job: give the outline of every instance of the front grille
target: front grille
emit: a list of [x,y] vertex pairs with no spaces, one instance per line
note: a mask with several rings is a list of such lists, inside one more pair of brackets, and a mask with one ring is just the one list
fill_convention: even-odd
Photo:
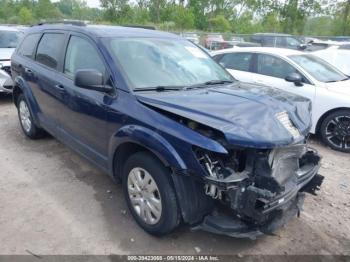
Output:
[[1,67],[1,70],[5,71],[7,73],[11,76],[11,67],[9,66],[5,66]]

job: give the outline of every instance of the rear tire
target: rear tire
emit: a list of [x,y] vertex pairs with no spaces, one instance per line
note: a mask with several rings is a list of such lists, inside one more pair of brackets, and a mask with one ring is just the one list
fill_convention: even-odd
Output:
[[350,153],[350,110],[339,110],[327,116],[323,121],[321,125],[320,131],[321,137],[323,142],[330,147],[335,150],[343,152]]
[[127,204],[132,215],[141,228],[153,235],[159,236],[164,235],[172,231],[178,226],[180,219],[179,209],[177,204],[175,192],[170,180],[170,172],[158,159],[148,152],[140,152],[131,156],[125,163],[122,182],[124,194]]
[[43,136],[45,132],[41,129],[34,123],[32,115],[27,102],[24,95],[20,94],[18,97],[17,102],[17,107],[19,120],[22,130],[26,136],[30,138],[31,139],[37,139]]

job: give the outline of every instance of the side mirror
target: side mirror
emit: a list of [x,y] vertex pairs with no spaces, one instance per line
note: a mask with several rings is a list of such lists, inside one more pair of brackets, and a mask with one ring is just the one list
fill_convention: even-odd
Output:
[[296,73],[292,73],[290,74],[284,79],[288,82],[292,82],[297,86],[303,86],[302,80],[302,76],[300,74]]
[[108,93],[112,91],[112,87],[109,86],[104,84],[104,78],[102,73],[96,70],[90,69],[86,69],[82,70],[77,70],[75,74],[74,81],[75,85],[81,88],[103,92]]
[[298,46],[298,50],[305,50],[307,47],[307,45],[305,44],[301,44]]

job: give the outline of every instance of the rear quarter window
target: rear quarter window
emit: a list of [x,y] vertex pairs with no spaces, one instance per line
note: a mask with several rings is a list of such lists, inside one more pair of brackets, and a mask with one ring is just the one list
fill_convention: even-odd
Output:
[[26,36],[22,42],[22,43],[18,49],[17,53],[22,56],[28,57],[29,58],[33,58],[34,56],[36,46],[41,34],[37,33],[39,34],[33,34]]

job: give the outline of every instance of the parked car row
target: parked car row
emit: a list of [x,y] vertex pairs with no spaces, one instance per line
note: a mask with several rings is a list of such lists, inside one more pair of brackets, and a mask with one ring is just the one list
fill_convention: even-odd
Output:
[[216,33],[206,35],[202,41],[197,33],[181,33],[180,36],[196,44],[202,46],[206,49],[210,51],[214,50],[218,50],[235,47],[246,47],[261,46],[261,44],[259,43],[253,42],[249,42],[245,41],[242,37],[232,37],[228,40],[225,40],[223,36],[220,34],[214,34]]
[[[271,233],[300,213],[304,197],[304,192],[314,194],[322,184],[323,177],[319,175],[320,155],[307,144],[308,133],[313,130],[310,99],[263,85],[237,81],[205,52],[191,42],[172,34],[139,28],[68,24],[50,24],[42,24],[30,28],[12,56],[13,100],[17,108],[20,125],[25,135],[32,139],[37,138],[48,132],[90,161],[115,180],[121,180],[125,198],[130,211],[137,223],[150,234],[163,235],[173,230],[181,223],[189,224],[193,228],[230,236],[255,239],[259,235]],[[304,81],[310,81],[317,77],[302,79],[290,74],[290,78],[299,88],[305,88]],[[271,58],[264,58],[258,70],[273,71]],[[251,58],[256,59],[254,54],[237,60],[241,67],[251,66]],[[302,61],[296,59],[295,64],[308,77],[313,75],[299,65]],[[336,71],[333,77],[343,76]]]

